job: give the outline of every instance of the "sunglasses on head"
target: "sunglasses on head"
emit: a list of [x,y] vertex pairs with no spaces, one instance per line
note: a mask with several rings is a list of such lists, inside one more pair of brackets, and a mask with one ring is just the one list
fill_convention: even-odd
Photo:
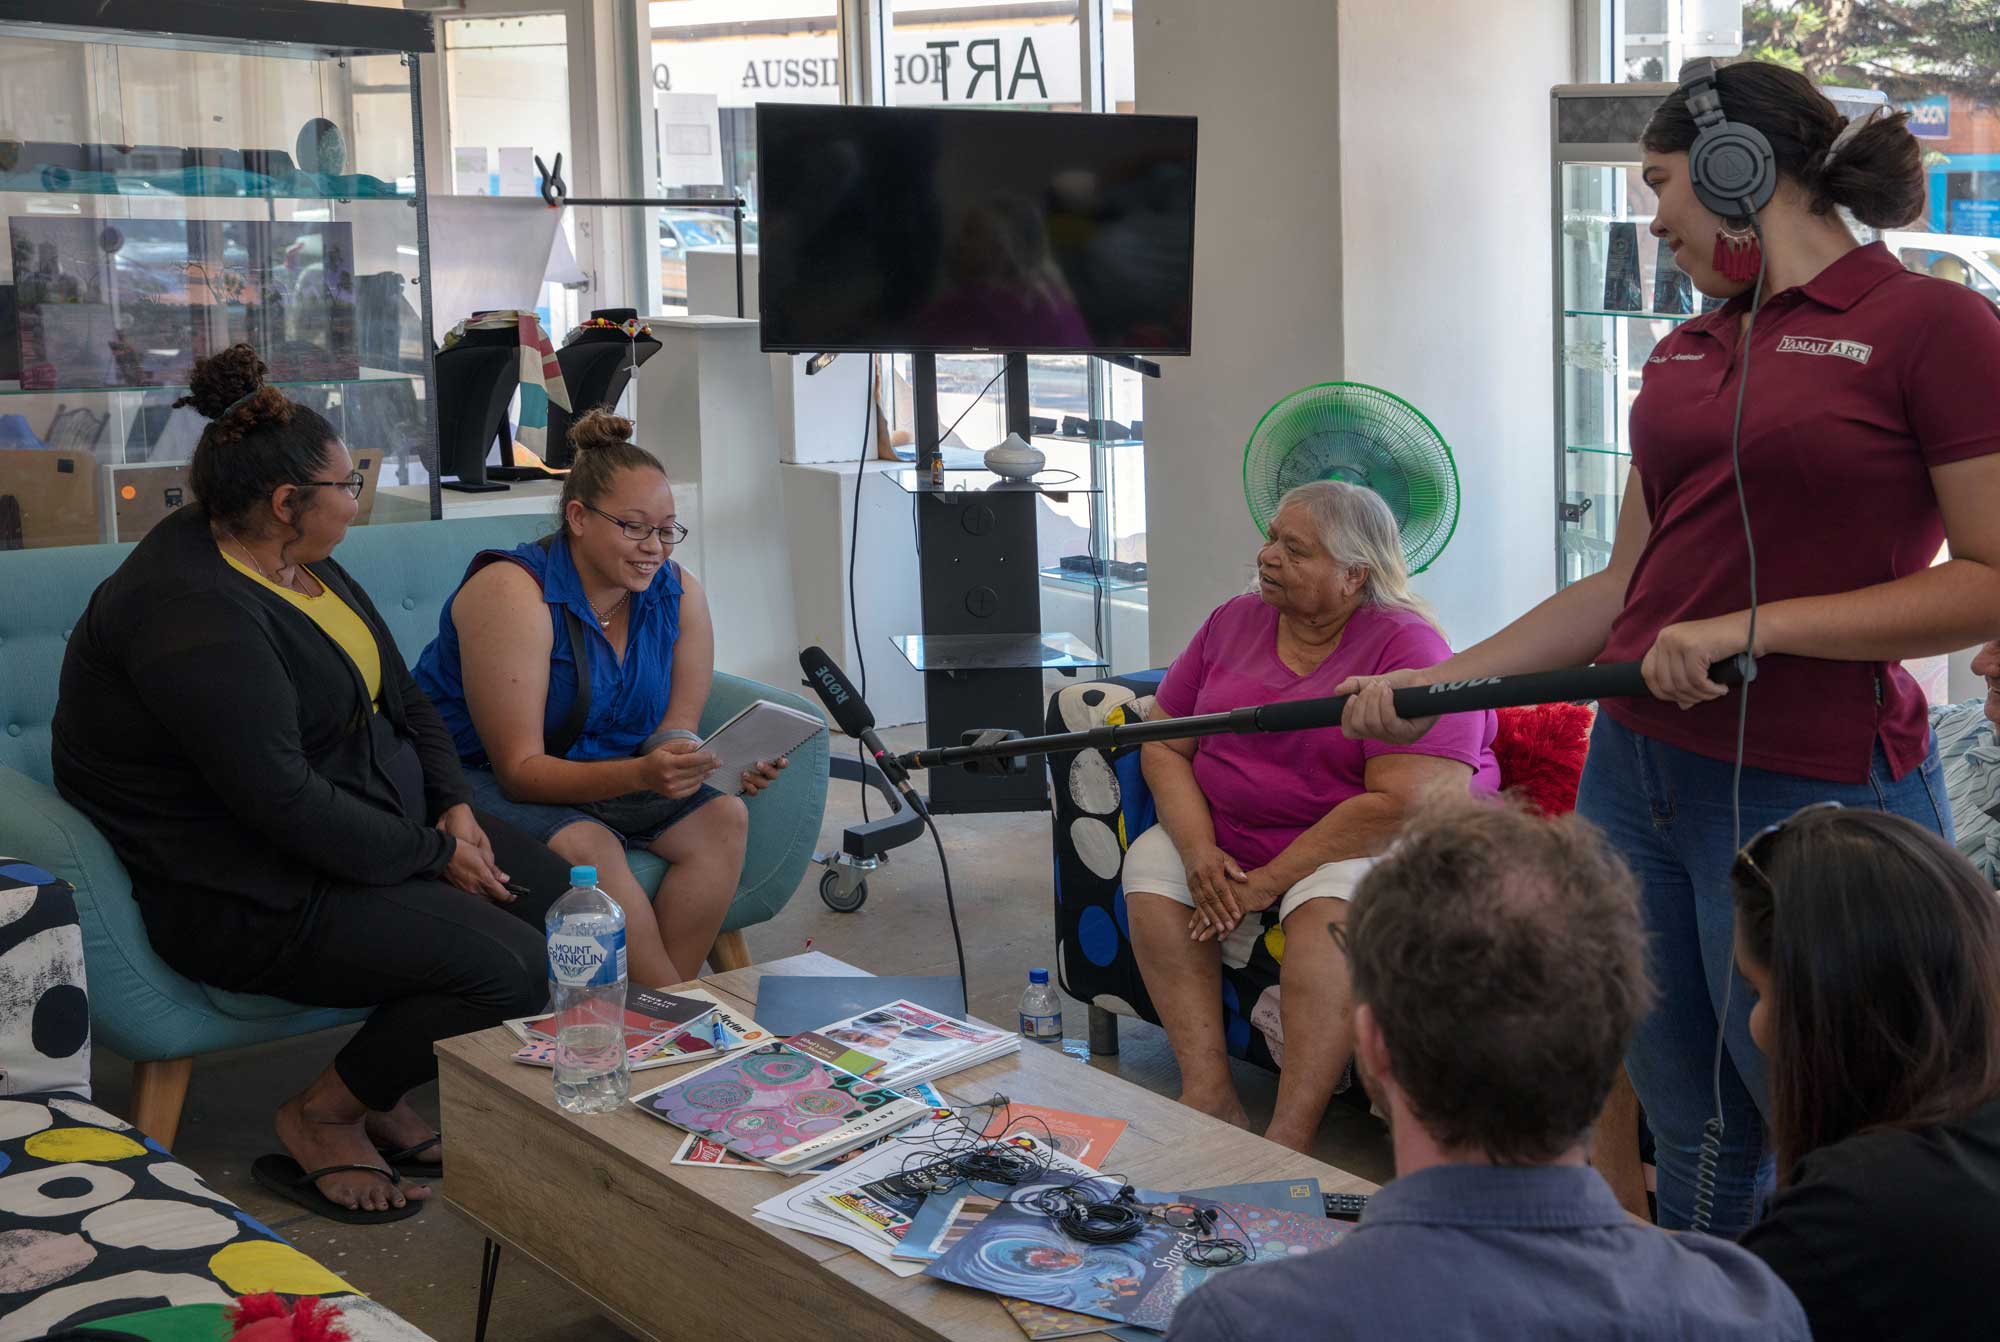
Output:
[[1732,877],[1747,877],[1775,897],[1778,889],[1761,864],[1769,858],[1771,845],[1777,836],[1793,824],[1808,816],[1843,809],[1842,804],[1836,800],[1809,804],[1782,820],[1759,831],[1736,855],[1732,864]]

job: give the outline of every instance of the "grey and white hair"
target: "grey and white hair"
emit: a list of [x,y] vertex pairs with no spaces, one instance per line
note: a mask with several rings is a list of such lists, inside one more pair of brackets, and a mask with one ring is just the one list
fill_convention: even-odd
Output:
[[1412,589],[1397,522],[1386,502],[1372,489],[1340,481],[1316,481],[1295,487],[1280,498],[1279,509],[1295,506],[1305,510],[1323,547],[1336,563],[1347,569],[1364,568],[1368,574],[1361,594],[1363,602],[1381,609],[1411,612],[1438,628],[1435,612]]

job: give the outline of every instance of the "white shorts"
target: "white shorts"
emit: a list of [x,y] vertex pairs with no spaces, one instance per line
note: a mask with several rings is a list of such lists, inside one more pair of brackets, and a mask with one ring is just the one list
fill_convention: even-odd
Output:
[[[1184,864],[1164,825],[1154,825],[1133,842],[1124,859],[1121,881],[1127,894],[1143,892],[1164,896],[1192,909],[1196,905],[1187,883]],[[1309,901],[1320,899],[1351,900],[1360,881],[1374,863],[1372,858],[1354,858],[1323,864],[1289,888],[1277,906],[1280,922]],[[1256,939],[1263,931],[1259,914],[1247,914],[1224,941],[1225,959],[1232,964],[1245,964]]]

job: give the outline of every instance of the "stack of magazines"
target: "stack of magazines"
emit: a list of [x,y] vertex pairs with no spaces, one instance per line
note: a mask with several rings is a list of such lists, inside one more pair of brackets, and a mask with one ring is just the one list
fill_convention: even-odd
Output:
[[736,1156],[788,1174],[803,1173],[927,1117],[934,1119],[933,1106],[913,1091],[923,1083],[1019,1050],[1019,1038],[1010,1032],[944,1015],[903,998],[820,1028],[731,1055],[632,1099],[643,1111],[708,1140]]
[[680,1079],[633,1097],[632,1102],[649,1114],[712,1141],[733,1154],[787,1174],[807,1172],[823,1162],[932,1115],[930,1104],[831,1066],[778,1040],[756,1048],[727,1056]]
[[1020,1040],[1017,1034],[947,1016],[903,998],[790,1039],[786,1042],[795,1049],[862,1078],[891,1087],[909,1085],[958,1072],[1019,1050]]

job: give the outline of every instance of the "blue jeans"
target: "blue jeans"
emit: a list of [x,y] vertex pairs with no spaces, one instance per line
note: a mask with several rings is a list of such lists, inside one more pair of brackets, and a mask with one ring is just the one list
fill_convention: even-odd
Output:
[[[1658,1003],[1636,1032],[1626,1064],[1656,1142],[1658,1223],[1670,1229],[1686,1229],[1694,1216],[1697,1165],[1706,1123],[1716,1115],[1714,1071],[1717,1025],[1728,997],[1721,1076],[1722,1137],[1709,1231],[1734,1239],[1750,1226],[1774,1176],[1764,1132],[1769,1093],[1765,1059],[1747,1032],[1753,994],[1734,966],[1730,870],[1734,857],[1730,765],[1641,736],[1601,714],[1596,719],[1578,800],[1578,812],[1602,829],[1639,878]],[[1742,840],[1811,803],[1827,800],[1900,814],[1951,839],[1950,817],[1935,746],[1919,769],[1894,782],[1878,744],[1867,782],[1842,784],[1746,767],[1742,775]]]

